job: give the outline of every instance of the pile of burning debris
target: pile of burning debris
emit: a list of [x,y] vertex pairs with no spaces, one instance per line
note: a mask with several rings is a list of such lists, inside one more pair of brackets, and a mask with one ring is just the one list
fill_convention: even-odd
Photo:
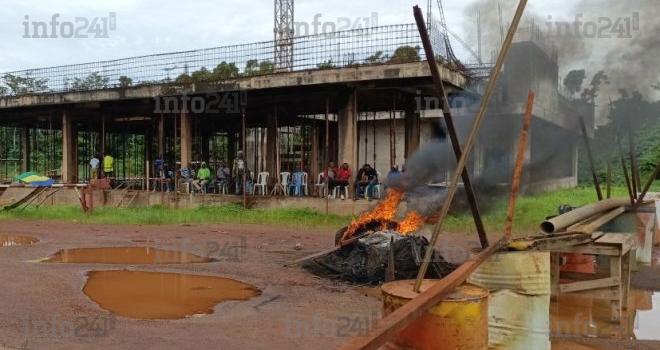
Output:
[[[338,231],[335,238],[335,243],[340,248],[303,263],[303,267],[315,274],[323,277],[336,278],[360,284],[378,284],[389,281],[414,278],[417,274],[426,250],[430,247],[426,238],[410,234],[434,219],[426,218],[415,212],[409,212],[402,221],[396,222],[394,218],[398,204],[403,198],[403,192],[388,190],[387,195],[373,210],[364,214],[349,226]],[[457,267],[443,259],[436,248],[426,278],[443,278]]]

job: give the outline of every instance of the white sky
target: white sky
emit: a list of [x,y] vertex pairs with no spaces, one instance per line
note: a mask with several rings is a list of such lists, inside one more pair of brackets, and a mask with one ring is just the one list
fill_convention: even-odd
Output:
[[[60,1],[26,0],[12,0],[3,3],[0,20],[3,24],[0,39],[3,44],[3,53],[0,57],[0,72],[121,58],[149,54],[170,52],[271,40],[273,36],[273,0],[202,0],[180,1],[132,0],[72,0]],[[412,6],[418,3],[425,11],[426,0],[363,0],[355,1],[337,0],[298,0],[295,5],[295,22],[312,22],[316,13],[321,14],[320,22],[336,21],[338,17],[370,17],[372,12],[377,12],[379,24],[413,23]],[[25,21],[41,21],[49,23],[54,12],[60,14],[59,22],[75,22],[75,17],[107,17],[109,12],[116,12],[117,30],[109,32],[109,39],[93,38],[23,38]],[[464,24],[476,20],[465,16],[465,8],[476,0],[443,0],[449,27],[464,38],[475,38],[475,33],[466,33]],[[529,9],[542,14],[554,14],[555,19],[562,14],[555,11],[565,10],[569,0],[546,1],[530,0]],[[514,6],[517,0],[499,0],[505,5]],[[465,54],[456,43],[456,49],[460,55]],[[476,50],[477,42],[467,42]],[[505,13],[504,17],[507,22],[512,14]],[[24,15],[29,15],[29,20],[24,19]],[[438,8],[434,1],[434,12]],[[34,33],[30,23],[30,34]]]

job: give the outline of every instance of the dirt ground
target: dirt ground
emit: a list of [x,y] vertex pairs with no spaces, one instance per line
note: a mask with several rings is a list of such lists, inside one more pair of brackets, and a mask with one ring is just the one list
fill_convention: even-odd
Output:
[[[252,225],[220,224],[210,225],[132,226],[80,225],[71,223],[10,221],[0,223],[0,234],[18,234],[35,236],[41,240],[37,245],[0,248],[0,349],[256,349],[335,349],[360,332],[359,328],[344,328],[343,338],[330,333],[332,327],[340,327],[346,323],[339,318],[371,318],[375,313],[380,317],[381,301],[350,285],[318,278],[297,267],[285,268],[282,263],[332,247],[335,229],[307,229]],[[72,321],[81,316],[91,318],[108,313],[82,293],[88,270],[117,270],[175,272],[232,278],[254,285],[263,291],[261,295],[249,301],[220,303],[210,315],[173,320],[145,320],[117,317],[114,329],[108,329],[108,337],[67,337],[30,338],[25,346],[24,320],[28,318],[50,322],[55,313],[59,322]],[[50,255],[60,249],[87,247],[133,247],[146,245],[133,240],[160,239],[162,246],[179,245],[189,237],[191,245],[205,245],[209,242],[241,242],[241,236],[247,236],[247,251],[239,255],[240,261],[177,265],[153,265],[53,264],[30,262]],[[660,349],[660,342],[590,340],[580,338],[570,343],[554,344],[553,349],[571,350],[590,349]],[[660,269],[643,270],[644,287],[660,291]],[[314,333],[315,318],[319,327],[316,337],[303,337],[295,330],[295,323],[306,322]],[[470,238],[458,236],[452,238],[452,244],[464,244]],[[302,250],[293,249],[299,243]],[[632,284],[639,283],[636,275]]]

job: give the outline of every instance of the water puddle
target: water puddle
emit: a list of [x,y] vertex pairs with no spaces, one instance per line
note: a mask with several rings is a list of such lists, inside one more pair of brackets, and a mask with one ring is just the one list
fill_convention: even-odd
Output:
[[0,235],[0,247],[4,247],[24,245],[28,245],[33,244],[39,242],[39,239],[35,238],[35,237],[15,235]]
[[91,299],[99,304],[101,308],[114,312],[118,315],[126,317],[144,319],[174,319],[213,313],[214,306],[222,302],[235,300],[240,301],[248,300],[261,295],[261,291],[254,286],[230,279],[208,276],[167,273],[115,270],[113,271],[90,271],[83,292]]
[[648,340],[660,340],[660,334],[657,327],[660,322],[660,293],[655,293],[648,291],[631,291],[628,303],[628,309],[623,312],[621,323],[610,323],[611,307],[609,301],[568,295],[561,296],[558,303],[552,302],[550,309],[550,334],[553,339],[558,339],[575,336],[594,338],[610,338]]
[[87,248],[65,249],[57,252],[42,262],[79,263],[122,264],[171,264],[194,263],[205,263],[217,261],[217,260],[186,252],[186,253],[148,247],[105,247],[103,248]]

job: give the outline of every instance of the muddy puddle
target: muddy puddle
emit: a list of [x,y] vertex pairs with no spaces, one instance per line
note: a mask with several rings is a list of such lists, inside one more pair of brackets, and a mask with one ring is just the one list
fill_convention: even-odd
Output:
[[114,312],[120,316],[143,319],[174,319],[214,313],[213,309],[217,304],[227,301],[244,301],[261,295],[261,291],[254,286],[230,279],[207,276],[152,272],[142,272],[119,270],[112,271],[92,271],[88,273],[88,279],[82,291],[102,308]]
[[36,243],[40,241],[35,237],[16,235],[0,235],[0,247],[4,247],[24,245],[28,245]]
[[618,324],[610,322],[610,302],[606,300],[599,300],[590,298],[565,295],[561,296],[558,302],[551,303],[550,312],[550,333],[553,339],[575,336],[586,337],[649,340],[660,340],[660,332],[658,332],[658,324],[660,324],[660,294],[648,291],[631,291],[628,303],[628,309],[624,311],[622,320]]
[[57,252],[42,262],[77,263],[123,264],[174,264],[197,263],[205,263],[217,261],[217,260],[186,252],[182,252],[159,249],[148,247],[110,247],[106,248],[88,248],[66,249]]

